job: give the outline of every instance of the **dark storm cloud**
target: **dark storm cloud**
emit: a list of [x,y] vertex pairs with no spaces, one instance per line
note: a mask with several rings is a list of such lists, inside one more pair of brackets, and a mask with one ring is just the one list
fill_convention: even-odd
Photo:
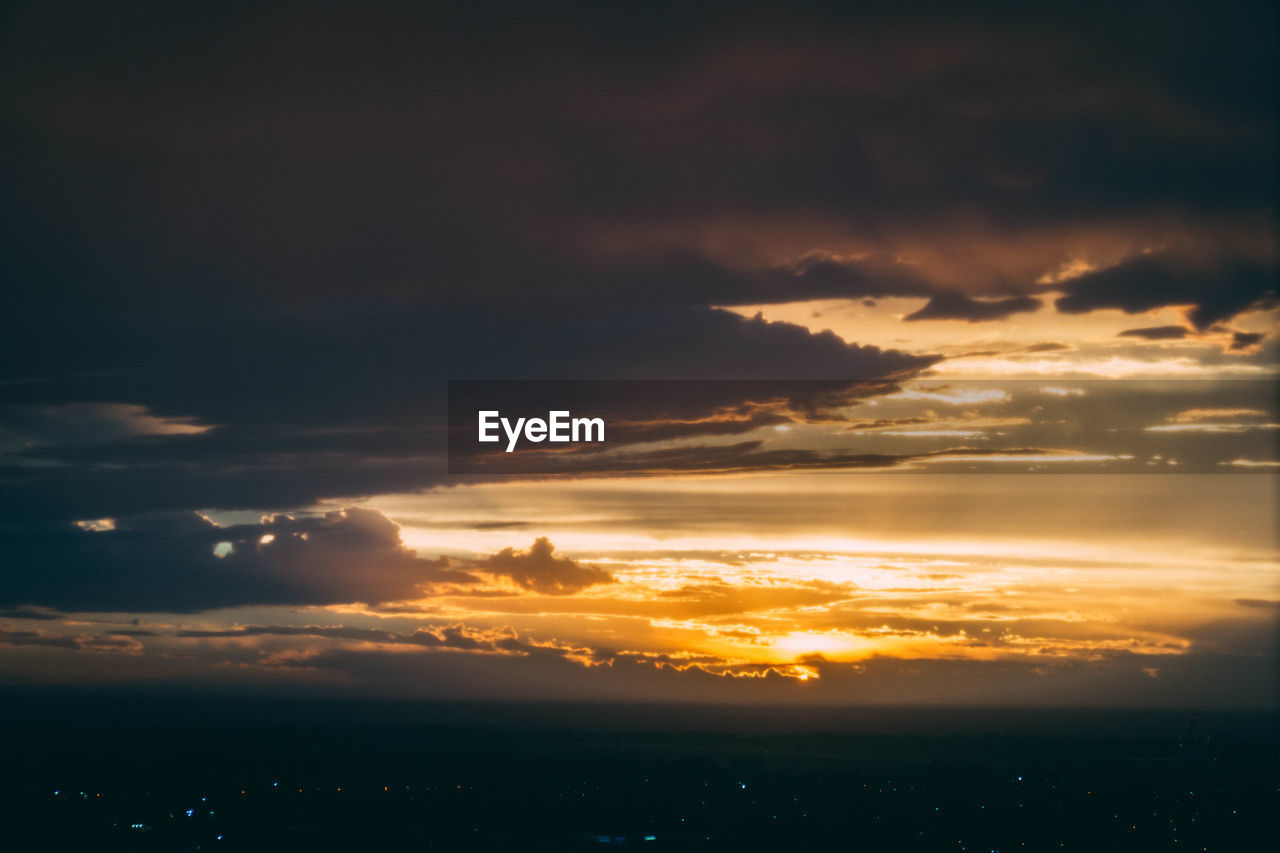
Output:
[[1147,327],[1125,330],[1117,334],[1121,337],[1135,337],[1147,340],[1177,340],[1184,339],[1189,334],[1189,330],[1183,326],[1167,325],[1168,326]]
[[[832,298],[922,297],[966,293],[957,316],[1029,306],[1031,281],[1066,259],[1052,233],[1174,221],[1220,263],[1220,276],[1094,286],[1088,276],[1065,284],[1064,310],[1193,303],[1198,324],[1229,317],[1263,294],[1256,232],[1270,234],[1274,83],[1270,8],[1170,3],[1155,9],[1119,3],[1097,18],[1078,8],[1056,13],[1019,6],[903,13],[891,5],[779,9],[649,4],[628,11],[591,4],[550,14],[525,8],[391,6],[376,12],[312,6],[304,18],[267,10],[10,7],[0,48],[0,394],[5,405],[0,464],[0,513],[34,523],[187,508],[294,508],[324,498],[410,490],[441,482],[443,382],[450,378],[867,378],[910,375],[937,359],[852,345],[832,336],[712,310],[711,306]],[[1053,245],[1010,274],[950,230],[970,221]],[[907,263],[887,248],[904,231],[944,245],[945,269]],[[139,424],[207,425],[205,435],[154,434]],[[826,235],[842,235],[875,250],[841,256]],[[775,246],[768,222],[802,235],[796,249]],[[1206,222],[1244,234],[1225,247]]]
[[[445,379],[451,376],[628,378],[632,377],[789,379],[795,377],[845,379],[908,375],[938,360],[847,344],[834,335],[708,309],[629,310],[624,314],[592,312],[581,306],[531,322],[529,316],[503,312],[435,314],[417,320],[391,319],[359,340],[365,350],[357,356],[347,350],[354,343],[310,333],[211,337],[199,364],[169,360],[74,387],[74,393],[108,393],[155,400],[173,412],[194,413],[217,428],[200,435],[140,436],[94,444],[41,444],[0,458],[0,507],[18,517],[38,510],[63,519],[94,518],[149,510],[187,508],[292,508],[321,499],[413,490],[442,481],[444,471]],[[34,383],[11,389],[11,395],[33,406],[46,395],[65,393],[65,383]],[[691,399],[683,413],[694,416],[744,399]]]
[[1201,331],[1218,322],[1227,320],[1257,304],[1275,298],[1276,270],[1271,266],[1239,259],[1201,263],[1170,252],[1135,257],[1111,268],[1085,274],[1055,287],[1066,293],[1054,303],[1060,312],[1078,314],[1104,308],[1115,308],[1131,314],[1169,306],[1190,305],[1188,319]]
[[[1158,14],[1117,3],[1100,22],[1081,10],[1038,16],[1004,8],[898,18],[879,10],[747,14],[734,10],[566,14],[548,22],[519,9],[506,15],[402,9],[372,16],[315,8],[304,23],[278,15],[145,15],[125,10],[65,17],[33,5],[11,15],[5,140],[24,167],[5,174],[35,217],[13,217],[30,241],[12,262],[25,279],[76,277],[75,291],[109,302],[114,283],[158,297],[152,308],[217,308],[224,298],[308,313],[351,291],[391,302],[455,299],[463,279],[476,300],[535,293],[555,300],[593,290],[595,282],[546,274],[524,251],[531,244],[564,246],[571,223],[659,224],[670,221],[819,211],[866,233],[902,220],[933,222],[959,208],[1009,223],[1069,221],[1163,209],[1258,212],[1271,204],[1257,173],[1271,139],[1266,11],[1165,4]],[[918,274],[848,278],[812,264],[792,281],[794,296],[931,290]],[[728,287],[713,269],[696,293]],[[1162,36],[1135,42],[1128,27]]]
[[80,447],[44,446],[0,458],[0,511],[11,521],[26,520],[34,524],[161,511],[228,508],[281,510],[310,505],[327,496],[348,496],[414,489],[439,481],[443,475],[443,431],[432,431],[429,422],[417,430],[405,427],[320,430],[282,425],[221,427],[203,436],[152,437]]
[[[508,579],[527,591],[562,596],[616,580],[607,570],[555,553],[554,544],[542,536],[526,551],[508,548],[485,558],[467,562],[421,558],[401,543],[399,526],[373,509],[349,508],[316,518],[270,517],[260,523],[220,527],[194,513],[159,513],[119,519],[115,530],[48,529],[42,532],[12,530],[0,532],[0,559],[13,570],[0,579],[0,605],[29,605],[0,613],[14,619],[57,619],[30,604],[74,612],[193,612],[244,605],[318,605],[348,603],[383,604],[431,594],[433,583],[456,593],[457,587],[480,583],[479,573]],[[344,638],[378,640],[374,634],[344,627]]]
[[375,510],[352,508],[309,519],[271,518],[260,524],[220,527],[193,513],[165,513],[118,520],[117,530],[96,532],[68,528],[39,531],[9,530],[0,535],[0,559],[8,569],[0,579],[0,602],[9,605],[35,604],[70,611],[190,612],[248,604],[309,605],[400,600],[412,597],[430,582],[466,583],[476,581],[467,572],[450,568],[446,559],[420,559],[400,542],[399,527]]
[[1250,333],[1237,331],[1233,332],[1232,339],[1229,349],[1234,350],[1245,350],[1255,346],[1265,339],[1266,335],[1262,333]]
[[1031,297],[1012,297],[990,300],[976,300],[956,291],[934,295],[925,306],[904,318],[908,321],[924,320],[953,319],[975,322],[1002,319],[1015,313],[1036,311],[1043,305],[1039,299]]
[[881,298],[893,296],[929,296],[937,292],[939,286],[930,281],[916,269],[889,255],[872,255],[855,258],[841,258],[815,252],[787,265],[739,274],[736,280],[722,289],[722,293],[706,293],[712,302],[723,304],[775,303],[830,298]]

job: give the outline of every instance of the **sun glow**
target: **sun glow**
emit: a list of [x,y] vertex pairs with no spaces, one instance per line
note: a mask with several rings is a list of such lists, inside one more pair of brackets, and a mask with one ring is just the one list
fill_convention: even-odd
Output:
[[776,650],[795,658],[813,655],[820,655],[832,659],[855,659],[871,653],[876,649],[877,643],[873,640],[852,636],[839,632],[791,632],[774,638],[773,645]]

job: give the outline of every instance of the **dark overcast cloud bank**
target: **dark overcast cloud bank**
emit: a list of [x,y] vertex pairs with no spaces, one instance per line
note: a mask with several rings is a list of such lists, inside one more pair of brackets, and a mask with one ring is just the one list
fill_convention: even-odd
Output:
[[[0,600],[10,604],[34,604],[69,610],[132,612],[159,611],[188,612],[247,604],[329,604],[362,601],[379,602],[413,597],[421,585],[432,581],[475,582],[465,572],[449,570],[447,560],[420,559],[400,543],[399,527],[374,510],[350,509],[311,519],[273,518],[259,525],[220,528],[192,513],[171,513],[122,519],[118,530],[93,532],[75,529],[9,530],[0,533],[0,554],[7,569],[0,583]],[[221,556],[213,549],[225,542]]]
[[1273,303],[1276,291],[1276,273],[1275,268],[1256,263],[1236,262],[1204,264],[1169,253],[1137,257],[1112,268],[1086,274],[1068,282],[1062,288],[1067,294],[1056,300],[1056,308],[1064,313],[1079,314],[1102,308],[1117,308],[1130,314],[1166,306],[1191,305],[1189,319],[1200,330],[1230,318],[1259,302]]
[[54,516],[175,507],[294,506],[322,497],[407,489],[436,482],[438,459],[387,431],[438,423],[443,381],[463,377],[863,378],[922,367],[928,359],[848,345],[832,336],[712,311],[708,306],[834,297],[931,296],[915,316],[986,322],[1038,307],[1034,275],[1069,259],[1050,252],[1022,278],[975,260],[982,247],[957,253],[952,274],[901,263],[890,253],[829,257],[817,236],[794,258],[743,264],[662,235],[739,222],[743,246],[770,239],[749,223],[827,220],[865,244],[902,231],[943,236],[967,221],[1019,234],[1122,223],[1175,223],[1182,254],[1137,259],[1068,283],[1057,311],[1191,304],[1202,329],[1269,297],[1275,265],[1267,243],[1274,211],[1274,10],[1265,4],[1162,3],[1046,11],[1019,5],[899,10],[893,5],[719,6],[418,7],[202,10],[167,6],[100,9],[13,3],[4,12],[0,71],[0,241],[0,394],[8,407],[124,403],[218,427],[212,436],[157,436],[129,445],[145,462],[109,472],[65,457],[32,464],[11,452],[2,471],[6,509]]
[[904,318],[908,320],[947,319],[957,319],[975,322],[986,320],[1000,319],[1016,313],[1036,311],[1043,305],[1040,300],[1030,297],[1014,297],[985,301],[974,300],[962,294],[953,293],[935,294],[924,307]]
[[527,551],[508,547],[488,557],[469,561],[422,557],[402,544],[399,526],[374,509],[348,508],[313,517],[266,516],[260,523],[220,527],[192,512],[170,512],[121,517],[113,530],[98,531],[59,526],[0,527],[0,561],[7,569],[0,577],[0,606],[18,607],[0,612],[0,618],[47,620],[46,608],[75,612],[159,612],[186,613],[246,605],[316,605],[401,602],[431,595],[433,584],[452,591],[481,583],[475,572],[509,580],[522,589],[549,595],[569,594],[616,580],[607,570],[560,555],[547,537],[537,538]]

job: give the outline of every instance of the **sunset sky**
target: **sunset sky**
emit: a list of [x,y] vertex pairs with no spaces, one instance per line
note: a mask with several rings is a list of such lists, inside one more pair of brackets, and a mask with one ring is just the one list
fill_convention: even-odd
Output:
[[[53,685],[359,697],[763,703],[1276,708],[1280,602],[1277,240],[1275,10],[1266,4],[1124,3],[1050,13],[1019,4],[777,8],[656,3],[631,11],[565,4],[555,16],[498,3],[439,10],[331,6],[248,14],[13,4],[0,15],[0,687]],[[449,380],[662,380],[651,396],[616,394],[605,447],[499,458],[488,474],[450,474],[446,450]],[[832,391],[812,406],[787,391],[816,380]]]

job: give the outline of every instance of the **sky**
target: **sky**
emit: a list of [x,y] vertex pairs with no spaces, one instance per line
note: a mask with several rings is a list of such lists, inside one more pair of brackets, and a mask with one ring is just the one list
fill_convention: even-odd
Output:
[[[335,697],[841,705],[893,704],[1275,709],[1279,647],[1278,412],[1275,9],[1268,3],[1166,3],[1033,8],[1036,4],[704,4],[299,5],[261,8],[7,4],[0,19],[0,684]],[[610,436],[603,446],[492,456],[477,473],[449,473],[449,381],[596,381]]]

